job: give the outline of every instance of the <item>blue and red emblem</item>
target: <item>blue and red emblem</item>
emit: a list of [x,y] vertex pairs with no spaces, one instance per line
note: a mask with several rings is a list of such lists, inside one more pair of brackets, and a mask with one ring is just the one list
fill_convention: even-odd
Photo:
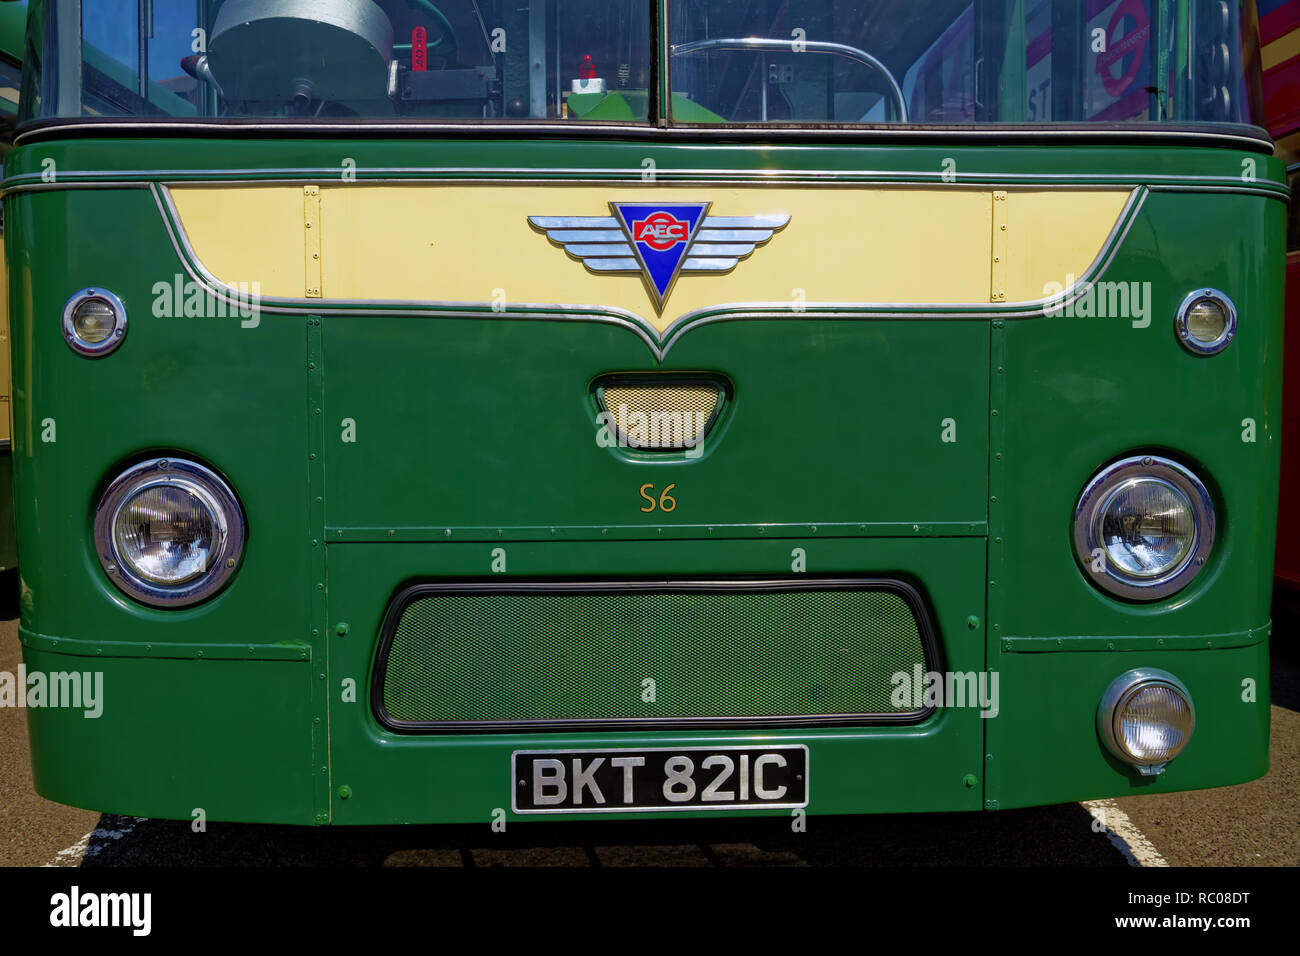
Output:
[[710,202],[645,203],[641,202],[610,202],[611,216],[529,216],[529,223],[597,274],[641,274],[657,310],[661,312],[678,277],[683,274],[726,274],[788,224],[790,217],[784,214],[740,217],[709,216]]
[[637,203],[610,203],[611,208],[631,243],[648,283],[655,294],[657,306],[662,307],[683,267],[701,225],[705,219],[710,203],[699,203],[664,205]]

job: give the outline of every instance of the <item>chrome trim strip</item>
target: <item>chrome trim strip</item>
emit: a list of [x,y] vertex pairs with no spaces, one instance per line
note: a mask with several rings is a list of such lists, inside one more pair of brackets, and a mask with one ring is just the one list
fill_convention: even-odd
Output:
[[[732,170],[689,168],[657,170],[655,183],[645,182],[642,168],[604,167],[428,167],[360,167],[350,187],[372,183],[437,181],[462,175],[472,178],[457,181],[546,181],[547,176],[582,177],[582,181],[607,182],[603,177],[623,177],[627,181],[652,188],[668,181],[676,183],[756,182],[769,183],[824,181],[833,183],[957,187],[971,187],[1048,184],[1101,189],[1145,186],[1149,188],[1220,187],[1235,190],[1272,190],[1289,194],[1287,183],[1264,179],[1249,183],[1237,176],[1147,175],[1124,173],[1033,173],[973,172],[945,174],[937,170],[824,169]],[[56,186],[103,176],[110,182],[162,181],[170,185],[224,184],[234,187],[251,183],[315,184],[336,180],[343,183],[341,167],[263,167],[245,168],[90,170],[60,173],[60,182],[42,184]],[[538,228],[557,228],[548,223],[558,221],[558,228],[592,227],[591,218],[599,218],[603,229],[610,217],[535,217],[548,224]],[[3,190],[43,180],[40,171],[5,177],[0,183]],[[754,228],[757,224],[738,221],[732,226],[732,217],[711,217],[706,228]],[[764,222],[762,228],[777,228],[778,216],[773,223]]]
[[[675,343],[692,328],[724,321],[805,318],[840,320],[899,320],[964,319],[969,320],[1034,318],[1046,315],[1048,308],[1063,309],[1087,293],[1090,283],[1109,266],[1138,216],[1149,191],[1141,186],[1132,191],[1095,261],[1073,287],[1058,296],[1018,303],[996,304],[880,303],[729,303],[685,313],[661,332],[636,313],[613,307],[590,304],[514,303],[506,311],[497,312],[500,303],[439,301],[285,299],[260,302],[261,313],[299,315],[370,315],[377,309],[419,317],[489,320],[542,320],[608,323],[626,328],[641,338],[661,363]],[[166,184],[149,185],[172,244],[188,274],[218,300],[237,307],[247,307],[247,299],[206,270],[191,244]],[[641,271],[635,260],[595,260],[619,265],[618,271]]]
[[554,230],[547,233],[548,237],[554,242],[564,245],[582,243],[626,243],[627,239],[621,229],[607,230],[594,228],[590,229],[576,228],[572,229]]
[[769,234],[773,231],[781,229],[788,225],[791,217],[787,214],[770,214],[744,217],[710,216],[706,218],[702,228],[709,231],[718,230],[766,230]]
[[1270,181],[1267,185],[1251,185],[1243,183],[1238,185],[1192,184],[1172,184],[1160,183],[1152,184],[1149,188],[1153,191],[1179,193],[1217,193],[1251,195],[1260,195],[1288,201],[1292,193],[1289,187],[1282,187]]
[[[626,272],[638,274],[641,272],[641,266],[629,248],[627,257],[613,258],[586,258],[585,263],[590,270],[597,272],[607,272],[611,273]],[[583,255],[575,249],[565,250],[581,259]]]
[[743,258],[755,252],[755,244],[747,242],[740,242],[735,244],[707,241],[701,236],[700,240],[692,247],[691,253],[705,258],[712,257]]
[[612,217],[585,217],[571,216],[561,217],[529,216],[529,222],[535,227],[544,231],[561,230],[587,230],[591,229],[611,231],[617,233],[622,241],[621,229],[617,220]]
[[701,229],[697,237],[697,242],[708,243],[745,243],[751,246],[767,242],[774,235],[775,229],[723,229],[709,228],[706,222],[706,227]]
[[34,183],[6,188],[0,187],[0,198],[6,198],[11,195],[52,191],[84,189],[148,189],[152,184],[147,181],[139,181],[98,181],[76,182]]
[[[1135,180],[1110,184],[1056,183],[1044,185],[1063,185],[1078,191],[1097,191],[1121,188],[1145,188],[1151,192],[1206,193],[1246,195],[1288,202],[1291,194],[1274,184],[1275,188],[1242,185],[1238,186],[1143,184]],[[0,188],[0,197],[43,191],[73,189],[148,189],[154,184],[148,180],[102,180],[83,182],[37,183]],[[435,184],[501,185],[528,182],[546,182],[540,180],[459,178],[445,181],[425,179],[395,179],[363,181],[352,185]],[[168,181],[168,185],[228,187],[271,184],[304,185],[319,182],[319,178],[251,180],[234,182],[227,180]],[[835,187],[842,188],[857,185],[875,185],[896,188],[924,188],[930,184],[876,182],[868,180],[830,183],[820,180],[781,179],[765,181],[762,185],[793,185]],[[686,186],[736,186],[736,181],[718,180],[681,180],[674,183]],[[1007,185],[991,179],[987,183],[952,185],[953,189],[987,189]],[[575,185],[612,185],[610,180],[565,179],[563,183]]]
[[614,242],[602,243],[596,242],[592,244],[566,244],[566,250],[573,256],[579,259],[625,259],[633,257],[633,249],[625,242],[620,243]]

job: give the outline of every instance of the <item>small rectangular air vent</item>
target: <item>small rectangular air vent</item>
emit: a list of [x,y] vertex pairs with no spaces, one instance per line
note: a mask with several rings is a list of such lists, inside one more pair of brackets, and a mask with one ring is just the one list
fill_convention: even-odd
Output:
[[686,451],[698,447],[713,427],[727,398],[728,388],[723,380],[698,377],[607,376],[596,383],[595,394],[601,411],[608,414],[621,445],[644,451],[665,452]]

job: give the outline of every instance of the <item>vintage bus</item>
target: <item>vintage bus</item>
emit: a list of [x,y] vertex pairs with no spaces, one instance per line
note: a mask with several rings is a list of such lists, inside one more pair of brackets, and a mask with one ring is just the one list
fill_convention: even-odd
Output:
[[[1286,315],[1300,315],[1300,211],[1294,189],[1300,175],[1300,3],[1295,0],[1265,0],[1260,5],[1260,34],[1266,116],[1270,130],[1277,142],[1277,154],[1286,165],[1289,185],[1293,188],[1292,203],[1288,223],[1286,269]],[[1283,488],[1292,487],[1300,480],[1300,338],[1294,332],[1286,337],[1284,348],[1284,398],[1281,433],[1282,438]],[[1300,495],[1283,493],[1279,502],[1279,523],[1276,557],[1276,582],[1292,590],[1300,588]]]
[[35,785],[51,801],[164,818],[344,825],[717,814],[789,815],[992,809],[1236,784],[1268,770],[1270,601],[1278,490],[1286,175],[1264,128],[1255,0],[185,0],[31,0],[17,141],[4,166],[23,643]]

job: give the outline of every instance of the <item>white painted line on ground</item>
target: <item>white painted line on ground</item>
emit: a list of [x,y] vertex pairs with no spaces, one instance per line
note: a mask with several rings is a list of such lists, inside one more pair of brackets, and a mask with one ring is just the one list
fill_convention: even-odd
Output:
[[42,865],[48,867],[79,866],[94,830],[86,834],[75,844],[58,852],[54,858]]
[[1086,801],[1081,804],[1101,827],[1112,844],[1124,855],[1131,867],[1169,867],[1168,863],[1154,846],[1124,812],[1117,805],[1113,799]]
[[106,840],[119,840],[131,833],[139,823],[144,822],[147,818],[129,818],[130,822],[120,829],[106,829],[99,826],[86,834],[73,845],[58,852],[54,858],[44,864],[45,867],[66,866],[80,866],[85,858],[97,855],[104,847]]

